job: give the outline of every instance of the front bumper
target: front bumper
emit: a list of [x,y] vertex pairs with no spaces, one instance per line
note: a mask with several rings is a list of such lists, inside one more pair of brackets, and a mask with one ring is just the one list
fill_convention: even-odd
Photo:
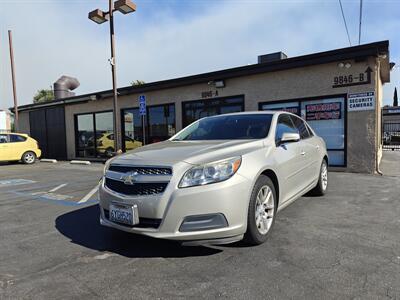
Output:
[[[106,226],[132,233],[145,235],[151,237],[197,243],[227,243],[240,240],[247,229],[247,212],[251,181],[236,173],[233,177],[223,182],[201,186],[185,188],[177,188],[180,178],[176,179],[172,178],[165,191],[161,194],[150,196],[135,196],[129,197],[113,192],[104,186],[104,179],[99,191],[99,196],[101,212],[100,223]],[[160,220],[159,228],[127,226],[115,223],[108,220],[105,213],[109,208],[110,203],[117,203],[127,205],[137,205],[139,217],[143,218]],[[183,220],[189,216],[210,215],[217,214],[224,216],[227,224],[222,228],[184,232],[180,230]]]

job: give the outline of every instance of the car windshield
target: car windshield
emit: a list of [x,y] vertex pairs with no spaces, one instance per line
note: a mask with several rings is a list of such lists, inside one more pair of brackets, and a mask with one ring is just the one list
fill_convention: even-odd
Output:
[[181,131],[172,139],[173,141],[194,140],[225,140],[248,139],[261,139],[267,137],[270,127],[272,118],[272,114],[241,114],[239,115],[225,115],[214,117],[210,117],[202,119],[192,124]]

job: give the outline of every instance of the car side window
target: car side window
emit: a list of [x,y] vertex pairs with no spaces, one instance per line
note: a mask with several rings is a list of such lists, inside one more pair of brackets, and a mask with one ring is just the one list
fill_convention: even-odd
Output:
[[8,136],[5,134],[0,134],[0,143],[8,143]]
[[311,136],[308,130],[306,123],[301,119],[297,117],[293,116],[291,116],[292,119],[297,129],[301,139],[306,139],[310,137]]
[[295,128],[293,123],[289,115],[283,114],[279,116],[277,124],[275,138],[275,142],[277,143],[282,139],[283,133],[298,133],[298,130]]
[[27,141],[26,140],[26,138],[22,136],[11,134],[10,133],[9,138],[10,143],[21,142]]

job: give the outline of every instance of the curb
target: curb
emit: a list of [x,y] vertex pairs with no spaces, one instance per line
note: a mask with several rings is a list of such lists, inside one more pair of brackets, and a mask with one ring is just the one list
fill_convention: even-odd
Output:
[[87,165],[91,165],[91,162],[89,161],[71,160],[70,163],[70,164],[74,164]]
[[40,159],[40,162],[57,163],[57,160],[55,159]]

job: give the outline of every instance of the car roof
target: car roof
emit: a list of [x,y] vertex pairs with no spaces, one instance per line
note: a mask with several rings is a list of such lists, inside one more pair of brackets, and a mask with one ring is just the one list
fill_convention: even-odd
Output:
[[289,112],[280,110],[264,110],[262,111],[249,111],[239,112],[229,113],[220,115],[216,115],[207,117],[204,118],[209,118],[223,116],[246,115],[256,115],[269,114],[276,115],[285,114],[289,114],[294,116],[299,117],[299,116]]

